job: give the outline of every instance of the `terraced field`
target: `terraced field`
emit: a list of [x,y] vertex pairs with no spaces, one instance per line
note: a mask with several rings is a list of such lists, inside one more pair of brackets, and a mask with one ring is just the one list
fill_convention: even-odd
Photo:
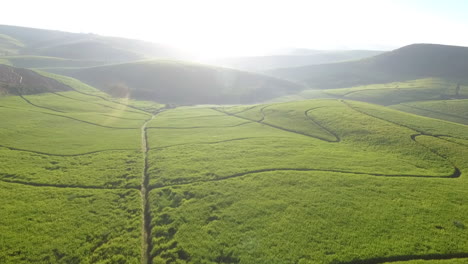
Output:
[[328,99],[246,106],[182,107],[169,109],[157,104],[112,99],[72,79],[50,75],[72,87],[73,91],[0,97],[0,214],[0,263],[316,263],[325,264],[386,263],[431,264],[462,263],[468,261],[468,183],[465,176],[468,171],[468,127],[462,124],[413,115],[381,106],[347,100]]

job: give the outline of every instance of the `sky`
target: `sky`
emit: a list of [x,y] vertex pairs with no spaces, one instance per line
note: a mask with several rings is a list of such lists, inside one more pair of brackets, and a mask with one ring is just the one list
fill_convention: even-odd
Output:
[[2,3],[2,14],[0,24],[12,25],[59,30],[80,33],[90,33],[139,39],[168,45],[209,57],[265,55],[279,49],[292,48],[331,49],[363,49],[388,50],[414,43],[435,43],[468,46],[468,15],[468,1],[461,0],[215,0],[42,0],[15,0]]

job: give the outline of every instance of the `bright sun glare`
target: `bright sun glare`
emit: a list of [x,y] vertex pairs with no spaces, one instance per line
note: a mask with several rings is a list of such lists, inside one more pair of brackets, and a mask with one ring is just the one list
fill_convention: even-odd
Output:
[[[137,0],[131,1],[108,0],[96,1],[92,0],[74,1],[46,0],[47,4],[40,1],[17,0],[9,2],[5,10],[22,10],[23,15],[19,16],[13,12],[5,12],[0,19],[6,21],[10,24],[75,32],[80,32],[140,39],[168,45],[194,53],[201,58],[207,58],[252,55],[265,55],[276,49],[293,47],[319,49],[386,49],[399,47],[407,44],[424,42],[468,45],[468,35],[453,32],[464,32],[467,24],[462,11],[458,17],[452,13],[444,16],[414,5],[419,1],[385,0],[378,1],[370,0],[344,1],[340,0],[315,1],[303,0],[276,1],[260,0],[239,0],[235,1],[205,0],[194,1],[190,0],[154,1]],[[73,10],[73,12],[50,12],[50,5],[56,10]],[[21,7],[27,5],[27,10]]]

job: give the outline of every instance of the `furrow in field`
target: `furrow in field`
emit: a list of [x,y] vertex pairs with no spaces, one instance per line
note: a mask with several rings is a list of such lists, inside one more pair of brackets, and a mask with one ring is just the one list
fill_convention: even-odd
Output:
[[252,121],[247,121],[249,122],[246,122],[234,125],[228,126],[201,126],[183,127],[150,127],[146,129],[192,129],[209,128],[219,128],[236,127],[252,123]]
[[11,180],[0,179],[0,181],[7,183],[24,185],[38,187],[46,187],[61,188],[82,189],[92,189],[113,190],[121,190],[138,189],[137,187],[119,188],[113,188],[104,186],[78,185],[57,184],[49,184],[43,183],[27,182]]
[[440,179],[453,178],[457,178],[461,176],[461,172],[456,166],[451,174],[445,176],[431,175],[424,175],[402,174],[384,174],[368,172],[347,171],[343,170],[324,169],[302,168],[275,168],[254,170],[230,175],[213,179],[201,180],[190,182],[173,184],[161,185],[155,184],[157,185],[150,186],[151,189],[155,189],[173,186],[178,186],[204,182],[212,182],[225,180],[229,179],[236,178],[248,175],[266,172],[281,171],[286,171],[309,172],[328,172],[349,174],[364,175],[374,176],[378,177],[407,178],[436,178]]
[[468,258],[468,253],[453,253],[451,254],[441,254],[415,255],[408,255],[398,256],[382,257],[367,259],[356,260],[345,262],[340,262],[337,264],[380,264],[396,262],[412,261],[419,260],[440,260],[461,259]]
[[140,189],[141,195],[143,215],[142,216],[142,249],[141,264],[152,264],[151,252],[152,248],[151,225],[151,216],[149,198],[149,179],[148,170],[149,166],[148,161],[148,154],[149,148],[147,130],[147,124],[156,116],[154,115],[145,122],[141,128],[142,145],[142,149],[144,166],[142,176],[142,180]]
[[71,157],[76,156],[80,156],[98,153],[102,152],[113,151],[122,151],[135,150],[133,149],[113,149],[99,150],[90,152],[74,154],[58,154],[48,153],[30,150],[17,148],[1,145],[0,146],[1,147],[6,148],[11,150],[16,151],[26,152],[44,155],[52,156]]
[[[441,112],[433,110],[420,107],[410,105],[406,104],[401,104],[401,105],[412,108],[428,112],[432,113],[437,114],[448,116],[465,120],[468,120],[468,118],[457,115],[452,114],[448,113]],[[464,125],[466,124],[462,124],[460,125]]]
[[416,134],[410,135],[411,140],[425,148],[435,155],[445,160],[449,163],[451,164],[454,169],[454,173],[450,176],[447,178],[457,178],[461,176],[461,172],[460,170],[449,158],[442,155],[436,151],[425,145],[420,143],[416,140],[416,137],[421,136],[430,136],[436,138],[438,138],[444,135],[437,135],[429,134],[421,130],[420,130],[395,122],[379,117],[373,115],[357,109],[348,103],[343,100],[340,101],[343,103],[351,109],[360,113],[383,121],[391,123],[398,126],[407,128],[416,132],[419,132]]
[[[336,139],[338,140],[331,140],[318,136],[308,135],[308,134],[293,130],[285,128],[279,126],[264,122],[262,121],[265,119],[265,115],[263,111],[263,110],[270,105],[264,107],[260,110],[262,114],[262,119],[258,120],[251,119],[226,112],[223,111],[215,108],[212,108],[212,109],[225,114],[231,116],[247,120],[272,127],[273,128],[288,132],[297,134],[317,139],[328,142],[340,142],[339,138]],[[306,116],[313,121],[311,117],[307,115]],[[322,128],[321,124],[318,126]],[[316,124],[318,123],[313,122]]]
[[[144,115],[148,113],[136,112],[137,111],[124,110],[120,108],[111,107],[111,106],[95,102],[83,100],[77,99],[72,97],[66,96],[62,94],[56,93],[54,92],[53,94],[58,96],[63,97],[68,99],[82,102],[89,103],[112,109],[122,111],[140,114]],[[105,101],[108,102],[112,102],[110,101]],[[139,120],[143,120],[141,119],[136,119]],[[125,106],[128,107],[128,105]],[[133,120],[135,119],[130,119]]]
[[335,137],[335,140],[321,139],[323,140],[332,143],[341,141],[341,138],[334,132],[324,126],[318,121],[310,116],[309,113],[309,112],[323,107],[316,107],[307,110],[304,112],[305,116],[311,120],[311,121],[322,129],[331,135]]

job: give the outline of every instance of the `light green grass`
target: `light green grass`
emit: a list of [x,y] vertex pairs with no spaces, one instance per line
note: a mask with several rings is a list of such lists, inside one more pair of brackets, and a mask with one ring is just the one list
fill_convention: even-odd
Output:
[[140,147],[140,133],[139,129],[117,129],[107,128],[85,123],[59,116],[43,113],[17,109],[5,108],[1,109],[0,121],[3,125],[0,129],[0,145],[10,147],[30,150],[55,154],[77,154],[96,151],[114,149],[119,149],[138,150]]
[[[305,169],[328,170],[374,174],[403,175],[417,175],[448,176],[454,170],[449,163],[419,144],[411,140],[410,136],[416,131],[365,115],[350,108],[343,103],[333,100],[323,100],[275,105],[267,107],[276,110],[271,113],[265,111],[266,116],[265,120],[273,120],[278,127],[255,123],[232,127],[181,129],[148,129],[151,184],[155,186],[218,179],[257,170],[278,169]],[[340,143],[323,141],[317,134],[317,129],[311,120],[302,117],[304,109],[317,108],[312,112],[315,119],[341,139]],[[192,108],[193,113],[207,110]],[[154,119],[152,125],[158,124],[157,119]],[[288,123],[289,118],[296,121]],[[290,113],[299,113],[302,115],[294,115]],[[293,123],[294,127],[288,126]]]
[[407,112],[429,117],[436,118],[468,125],[468,99],[462,100],[441,100],[429,101],[413,102],[395,105],[391,106],[391,108]]
[[5,264],[32,263],[140,263],[140,227],[141,223],[140,208],[140,195],[136,190],[120,191],[66,189],[43,187],[32,187],[0,182],[0,210],[2,217],[0,217],[0,262]]
[[0,147],[0,163],[2,170],[0,173],[0,180],[10,182],[16,182],[30,184],[42,184],[56,186],[72,186],[118,188],[130,187],[133,188],[138,188],[141,180],[141,173],[143,165],[141,161],[141,153],[138,151],[108,151],[85,155],[75,156],[54,156],[32,153],[25,151],[18,151]]
[[[348,88],[336,89],[330,89],[325,91],[327,94],[345,99],[365,101],[385,105],[398,104],[396,103],[427,100],[433,100],[456,97],[455,92],[458,82],[437,78],[424,78],[410,81],[367,85]],[[468,85],[464,83],[460,83],[460,96],[468,96]]]
[[154,263],[162,263],[172,257],[184,256],[188,263],[231,263],[304,263],[325,264],[364,260],[370,258],[437,253],[466,252],[468,248],[466,230],[454,226],[453,221],[467,223],[467,190],[460,182],[446,180],[381,178],[318,172],[269,172],[236,179],[153,190],[151,194],[153,213]]
[[245,120],[229,116],[209,108],[198,108],[183,107],[172,110],[165,111],[157,115],[154,119],[149,122],[148,127],[151,128],[183,128],[202,127],[211,128],[241,125],[250,122]]
[[386,264],[430,264],[464,264],[468,263],[468,258],[460,258],[462,259],[458,259],[438,260],[417,260],[411,261],[391,262],[387,262],[383,264]]
[[379,106],[368,104],[352,101],[348,101],[348,103],[357,109],[375,116],[376,117],[381,118],[421,131],[435,135],[449,135],[464,139],[468,139],[468,127],[463,125],[436,119],[423,117],[411,114],[408,114],[388,108],[383,108]]

